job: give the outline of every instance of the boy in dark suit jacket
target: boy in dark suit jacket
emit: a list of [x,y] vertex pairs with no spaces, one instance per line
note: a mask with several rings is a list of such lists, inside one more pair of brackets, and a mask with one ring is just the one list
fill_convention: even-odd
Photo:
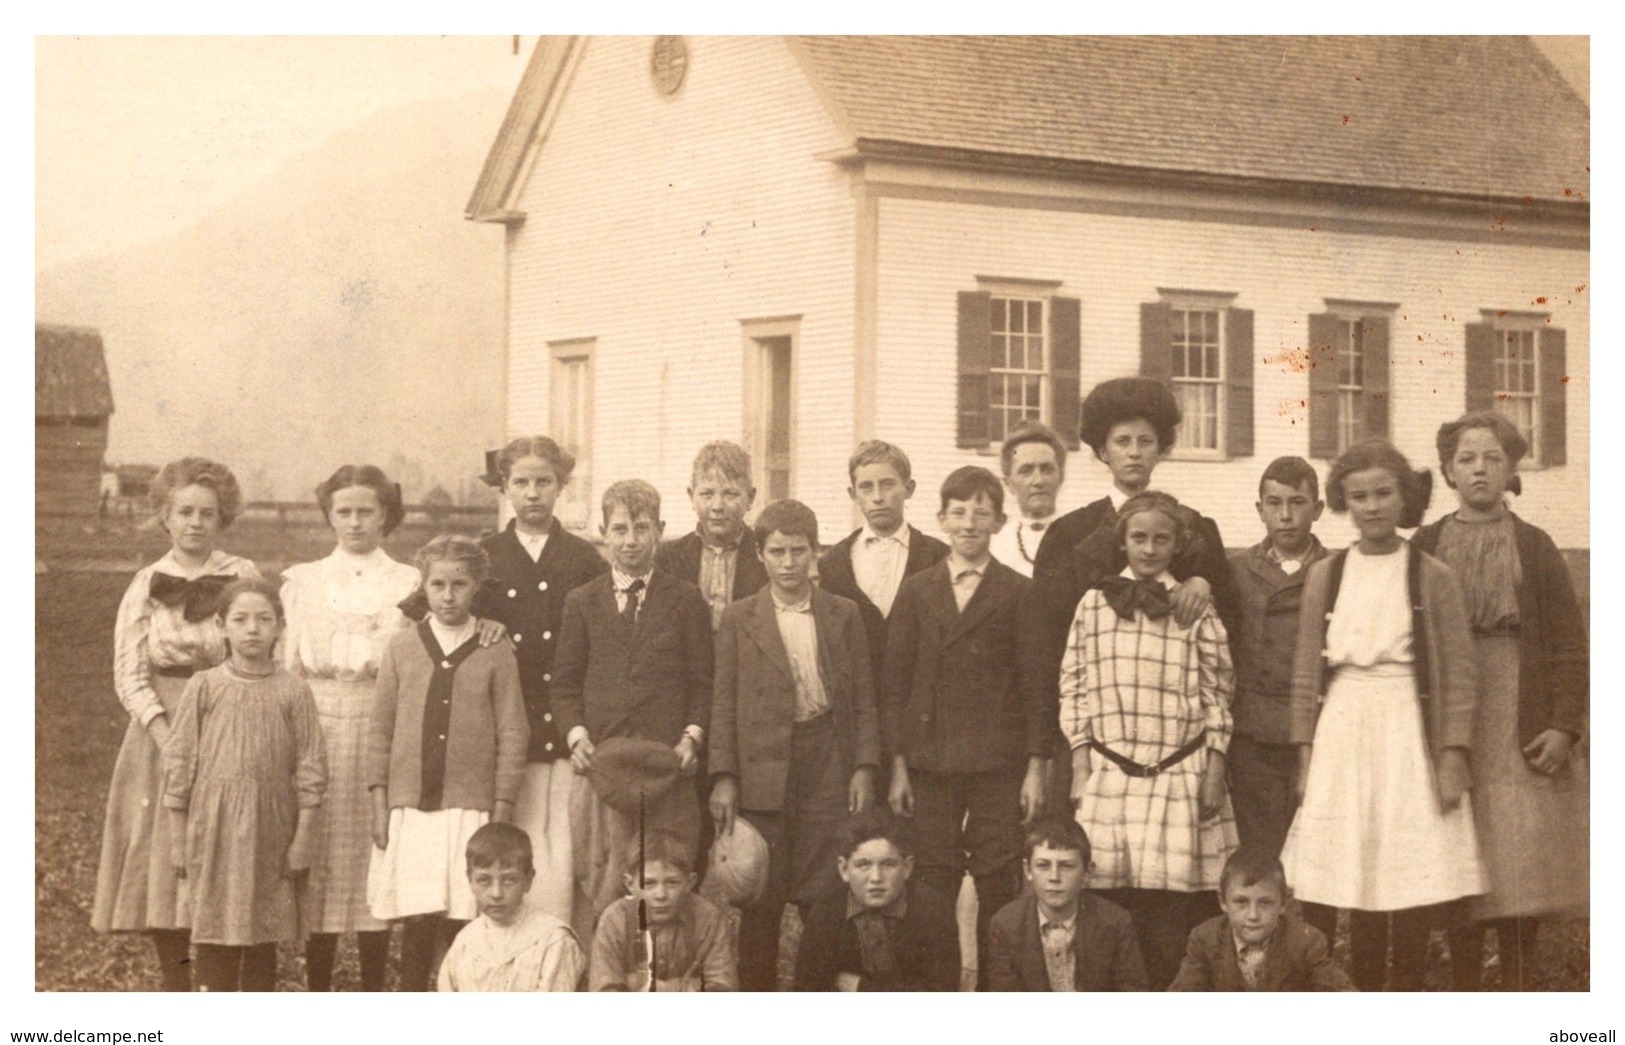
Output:
[[[655,741],[673,747],[685,772],[696,772],[710,712],[713,650],[708,608],[697,587],[653,568],[654,553],[662,529],[659,494],[641,479],[613,483],[603,494],[603,533],[611,558],[611,571],[571,591],[565,599],[551,692],[555,721],[569,749],[572,767],[578,778],[591,773],[594,744],[615,736]],[[592,837],[596,852],[575,854],[578,884],[583,884],[582,867],[592,870],[591,882],[620,882],[620,868],[607,866],[617,854],[606,828],[573,823],[575,838]],[[614,820],[593,794],[584,799],[599,820]],[[603,899],[590,884],[582,892],[601,908]]]
[[739,933],[740,985],[743,990],[775,990],[780,929],[785,902],[796,902],[804,917],[814,901],[837,886],[836,869],[846,817],[871,805],[880,757],[880,731],[862,623],[855,603],[814,587],[809,576],[817,540],[817,518],[804,504],[789,500],[770,503],[756,522],[757,547],[770,580],[767,588],[727,608],[718,635],[710,762],[713,779],[710,807],[718,832],[731,832],[735,816],[742,814],[761,832],[769,845],[769,883],[761,900],[743,911]]
[[768,581],[757,555],[753,535],[744,522],[756,494],[751,477],[751,459],[743,448],[729,441],[714,441],[703,446],[694,460],[688,492],[696,518],[696,531],[661,545],[656,554],[655,567],[698,587],[709,603],[713,630],[720,626],[722,611],[730,603],[757,593]]
[[1198,925],[1189,936],[1186,955],[1168,991],[1352,991],[1356,989],[1346,972],[1336,962],[1324,933],[1283,913],[1289,895],[1280,859],[1264,849],[1243,847],[1229,857],[1221,877],[1220,905],[1224,913]]
[[795,991],[954,991],[958,988],[960,959],[953,903],[925,886],[908,884],[913,867],[912,838],[906,824],[882,809],[852,821],[837,867],[847,887],[827,895],[816,904],[806,918],[796,960],[794,986]]
[[909,459],[900,448],[877,439],[861,443],[849,460],[849,496],[865,517],[865,525],[829,549],[819,560],[819,585],[826,591],[851,599],[861,610],[871,656],[871,674],[880,680],[887,641],[887,621],[902,580],[942,560],[948,553],[947,545],[904,522],[904,506],[915,490]]
[[1075,820],[1057,815],[1036,819],[1027,833],[1024,845],[1024,871],[1032,890],[994,914],[989,930],[986,986],[993,991],[1144,991],[1149,987],[1131,917],[1120,907],[1085,890],[1092,858],[1087,834]]
[[[1039,698],[1038,688],[1021,686],[1017,653],[1018,611],[1029,581],[989,555],[990,536],[1005,524],[1002,483],[988,469],[966,465],[950,474],[942,486],[939,521],[951,542],[948,558],[902,581],[889,622],[882,704],[883,737],[892,765],[888,803],[897,815],[914,817],[919,845],[918,880],[943,895],[955,896],[968,870],[978,891],[977,941],[985,949],[988,919],[1017,895],[1023,826],[1042,808],[1048,744],[1057,726],[1054,708]],[[979,983],[986,985],[986,962],[979,962]]]

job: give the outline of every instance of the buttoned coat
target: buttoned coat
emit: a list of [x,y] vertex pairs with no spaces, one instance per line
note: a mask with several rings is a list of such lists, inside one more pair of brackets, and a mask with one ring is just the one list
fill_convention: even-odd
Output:
[[961,611],[953,590],[948,559],[904,579],[889,617],[882,701],[882,738],[887,756],[904,755],[910,768],[947,773],[1000,771],[1024,767],[1027,757],[1045,757],[1057,723],[1055,703],[1039,700],[1036,687],[1022,687],[1017,649],[1020,605],[1031,581],[991,558],[976,589]]
[[1305,991],[1355,991],[1355,986],[1332,955],[1327,939],[1319,930],[1283,914],[1257,973],[1257,985],[1249,989],[1240,971],[1234,939],[1227,917],[1219,914],[1191,930],[1183,963],[1168,990],[1172,992],[1192,991],[1237,992],[1250,990],[1270,992]]
[[604,574],[570,592],[565,599],[559,646],[554,662],[551,698],[558,730],[565,738],[577,726],[585,726],[594,744],[616,735],[676,745],[686,725],[708,726],[711,699],[713,650],[709,608],[697,587],[657,569],[650,574],[634,627],[628,629],[620,614],[611,574]]
[[475,596],[474,614],[503,623],[514,646],[530,731],[527,761],[537,764],[568,756],[551,702],[552,669],[561,637],[564,599],[571,590],[608,571],[610,566],[591,543],[564,530],[555,517],[539,558],[533,561],[517,537],[513,520],[505,529],[481,540],[491,560],[492,576]]
[[[749,598],[726,608],[718,633],[709,766],[712,775],[732,774],[739,781],[741,809],[777,812],[783,808],[788,779],[796,688],[788,654],[780,633],[771,588],[765,588]],[[810,596],[817,635],[819,667],[846,776],[859,766],[880,767],[880,729],[861,616],[854,602],[815,587]]]
[[[703,542],[697,532],[691,532],[681,537],[664,543],[657,549],[655,563],[656,569],[698,586],[702,559]],[[766,571],[759,558],[753,532],[747,527],[742,533],[737,553],[731,597],[734,602],[754,594],[769,582]]]
[[[1150,989],[1131,916],[1125,909],[1087,892],[1080,894],[1073,939],[1074,981],[1076,991],[1142,991]],[[1029,894],[1012,901],[995,914],[989,924],[987,990],[1046,992],[1052,990],[1044,954],[1036,898]]]
[[1289,743],[1291,676],[1304,583],[1309,566],[1328,555],[1319,541],[1312,538],[1300,569],[1290,575],[1268,558],[1268,539],[1229,556],[1238,595],[1240,632],[1230,643],[1236,674],[1236,692],[1233,710],[1235,732],[1269,744]]
[[[859,606],[870,652],[871,674],[877,680],[881,679],[887,643],[888,618],[858,586],[852,561],[852,548],[863,532],[861,527],[828,549],[819,560],[819,584],[824,590],[851,600]],[[904,580],[948,557],[949,548],[944,542],[923,533],[911,525],[907,524],[909,533],[909,548],[904,567]]]

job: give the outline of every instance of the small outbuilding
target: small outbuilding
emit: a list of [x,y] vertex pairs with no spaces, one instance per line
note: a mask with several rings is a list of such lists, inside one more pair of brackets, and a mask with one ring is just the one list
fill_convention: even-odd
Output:
[[102,487],[103,462],[108,440],[108,423],[114,407],[101,334],[95,329],[36,323],[36,516],[95,516]]

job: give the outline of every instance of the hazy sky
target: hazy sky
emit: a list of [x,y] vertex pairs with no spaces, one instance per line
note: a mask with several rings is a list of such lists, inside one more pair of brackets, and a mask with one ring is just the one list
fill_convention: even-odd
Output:
[[519,55],[513,54],[512,37],[39,37],[36,42],[36,262],[42,266],[116,250],[181,231],[259,179],[382,107],[493,87],[512,91],[536,39],[523,37]]

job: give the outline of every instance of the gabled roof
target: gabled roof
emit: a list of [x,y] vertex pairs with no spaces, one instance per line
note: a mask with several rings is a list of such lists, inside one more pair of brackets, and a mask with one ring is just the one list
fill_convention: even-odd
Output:
[[[790,38],[857,155],[1056,171],[1075,169],[1399,191],[1464,199],[1531,200],[1589,210],[1589,110],[1526,36],[1458,37],[983,37],[811,36]],[[466,211],[475,220],[511,220],[502,209],[560,85],[571,38],[543,38],[524,76]]]
[[1420,191],[1458,196],[1557,199],[1589,198],[1589,110],[1526,37],[1050,37],[805,37],[797,38],[859,147],[884,142],[1153,170]]
[[113,412],[113,402],[101,335],[94,329],[36,323],[36,417],[53,418],[106,417]]

